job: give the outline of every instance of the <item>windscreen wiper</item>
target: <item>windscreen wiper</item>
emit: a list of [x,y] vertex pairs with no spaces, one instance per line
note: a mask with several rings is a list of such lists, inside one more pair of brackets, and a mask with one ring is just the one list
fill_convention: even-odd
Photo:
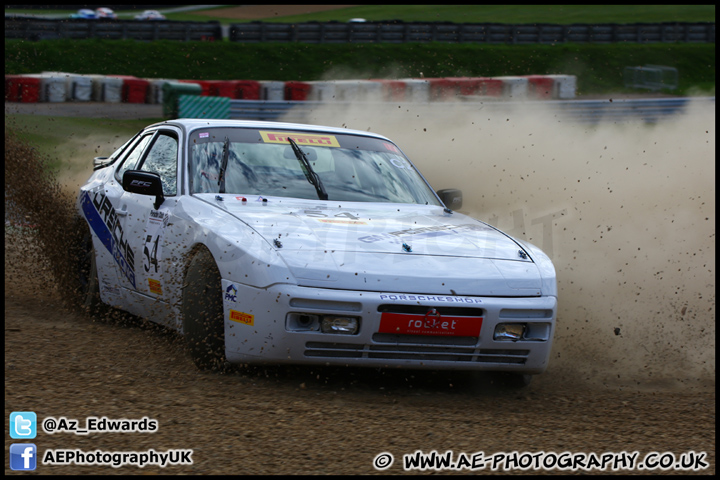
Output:
[[289,142],[291,145],[294,153],[300,163],[304,173],[309,183],[311,183],[315,188],[320,200],[328,200],[328,196],[322,183],[319,177],[312,168],[306,157],[306,155],[295,142],[292,138],[288,137]]
[[224,144],[221,164],[218,181],[219,189],[219,193],[225,193],[225,174],[227,167],[229,156],[230,145],[229,138],[226,137]]

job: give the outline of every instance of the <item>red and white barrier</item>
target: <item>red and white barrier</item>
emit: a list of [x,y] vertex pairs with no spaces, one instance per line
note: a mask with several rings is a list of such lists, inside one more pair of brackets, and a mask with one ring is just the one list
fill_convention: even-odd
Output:
[[163,85],[170,81],[198,84],[201,88],[201,96],[218,96],[244,100],[346,102],[360,101],[421,103],[464,100],[509,100],[514,101],[576,98],[576,77],[571,75],[543,75],[480,77],[457,77],[316,81],[303,82],[297,81],[208,80],[144,79],[132,76],[112,75],[81,75],[62,72],[44,72],[40,74],[20,75],[6,75],[5,88],[7,102],[35,102],[94,101],[114,103],[148,103],[159,104],[163,102]]
[[35,103],[41,101],[41,82],[39,76],[21,75],[5,75],[5,101],[12,102]]

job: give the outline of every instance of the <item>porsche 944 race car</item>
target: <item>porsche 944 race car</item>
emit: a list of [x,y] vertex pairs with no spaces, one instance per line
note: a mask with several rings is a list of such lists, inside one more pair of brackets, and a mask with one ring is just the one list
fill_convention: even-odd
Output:
[[348,129],[285,123],[223,120],[180,119],[149,125],[108,157],[95,158],[93,174],[81,188],[76,206],[87,231],[81,271],[84,303],[90,308],[109,305],[180,331],[185,337],[192,359],[199,368],[211,368],[225,362],[248,364],[278,363],[477,370],[507,372],[523,377],[543,372],[547,368],[555,327],[557,304],[556,274],[550,259],[535,246],[511,237],[487,224],[454,211],[461,208],[461,191],[450,189],[435,192],[397,145],[381,135]]

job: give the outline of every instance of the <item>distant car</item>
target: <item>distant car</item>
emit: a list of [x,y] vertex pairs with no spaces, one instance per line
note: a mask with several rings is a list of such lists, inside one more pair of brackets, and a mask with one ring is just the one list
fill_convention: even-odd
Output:
[[514,238],[485,223],[450,210],[462,207],[461,193],[453,188],[435,192],[397,145],[386,137],[363,131],[298,124],[232,120],[178,119],[147,126],[109,157],[95,158],[93,175],[80,188],[77,204],[80,225],[86,232],[85,249],[78,267],[86,307],[113,306],[182,332],[195,365],[208,369],[226,362],[242,364],[308,364],[503,372],[522,385],[547,368],[555,327],[557,304],[556,274],[550,259],[533,245]]
[[81,19],[96,19],[97,17],[95,11],[94,11],[90,9],[80,9],[77,13],[73,14],[70,15],[70,18]]
[[103,7],[101,8],[96,9],[95,13],[97,18],[102,19],[117,19],[117,16],[112,9]]
[[140,14],[133,17],[137,20],[164,20],[167,18],[162,14],[155,10],[147,10]]

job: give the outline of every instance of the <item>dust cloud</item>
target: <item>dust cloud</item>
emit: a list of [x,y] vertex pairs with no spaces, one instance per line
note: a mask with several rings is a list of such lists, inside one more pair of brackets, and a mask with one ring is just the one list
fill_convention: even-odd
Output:
[[641,122],[580,124],[548,108],[513,108],[479,102],[475,104],[445,104],[428,107],[398,104],[382,107],[379,103],[359,104],[342,110],[329,106],[315,110],[301,121],[376,132],[395,140],[435,188],[462,188],[465,202],[461,211],[541,247],[553,260],[558,276],[559,312],[551,362],[543,381],[625,388],[715,388],[715,105],[693,104],[685,113],[652,125]]
[[[461,211],[541,247],[553,260],[558,275],[559,309],[551,363],[539,381],[552,384],[622,388],[714,388],[715,360],[715,105],[693,104],[686,113],[650,126],[641,122],[586,124],[575,122],[550,109],[510,108],[489,103],[420,105],[360,101],[349,109],[326,105],[295,121],[377,132],[395,140],[435,188],[462,188],[465,203]],[[72,228],[66,210],[59,211],[57,199],[75,193],[91,172],[89,159],[96,155],[106,155],[126,139],[89,138],[70,146],[83,164],[68,164],[59,175],[59,188],[50,180],[37,178],[38,166],[26,162],[36,154],[6,135],[6,191],[16,198],[33,199],[32,208],[50,228],[41,228],[43,245],[62,245],[67,253],[75,238],[55,233]],[[27,187],[49,181],[44,195],[37,195],[38,188],[8,191],[12,177]],[[56,273],[62,276],[70,258],[61,254],[55,257]]]
[[54,152],[53,155],[64,160],[57,174],[57,180],[63,190],[74,197],[78,193],[81,186],[86,183],[93,172],[93,157],[105,157],[110,155],[127,141],[132,135],[122,136],[110,134],[94,134],[90,135],[79,135],[69,138],[65,144]]
[[40,154],[34,147],[19,137],[16,130],[6,128],[5,137],[5,217],[6,295],[39,295],[45,302],[55,295],[62,305],[71,308],[78,308],[80,280],[77,274],[81,256],[82,230],[73,207],[75,198],[63,188],[49,168],[49,158]]

